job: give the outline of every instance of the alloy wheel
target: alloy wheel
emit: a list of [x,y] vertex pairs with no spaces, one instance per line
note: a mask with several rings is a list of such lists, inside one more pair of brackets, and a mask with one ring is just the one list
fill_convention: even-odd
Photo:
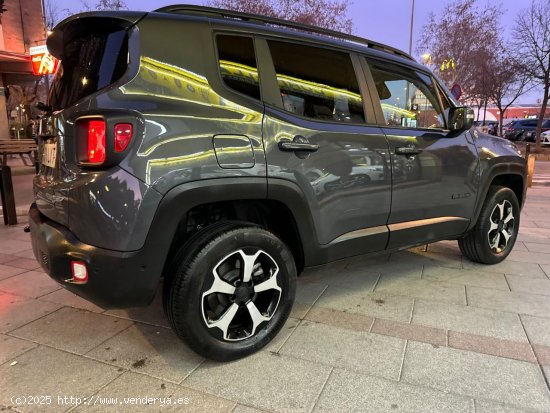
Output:
[[215,266],[212,272],[213,280],[206,291],[202,292],[201,303],[202,316],[206,326],[221,335],[224,340],[231,341],[240,341],[253,336],[263,324],[271,320],[278,307],[282,291],[278,281],[279,267],[273,258],[267,253],[261,249],[247,248],[238,250],[221,259]]
[[511,237],[513,236],[515,228],[515,221],[512,204],[509,201],[505,200],[495,206],[489,218],[490,222],[490,226],[488,232],[488,240],[490,248],[496,253],[500,253],[505,250]]

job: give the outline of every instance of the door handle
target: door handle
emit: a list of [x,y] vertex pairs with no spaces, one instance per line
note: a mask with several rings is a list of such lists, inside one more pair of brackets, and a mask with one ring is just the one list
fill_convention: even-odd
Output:
[[399,155],[414,155],[418,154],[422,152],[422,149],[414,146],[406,146],[402,147],[399,147],[395,148],[395,153]]
[[280,141],[278,144],[279,150],[287,152],[315,152],[319,149],[319,145],[310,143],[304,136],[296,135],[292,141],[288,140]]
[[292,141],[281,141],[278,145],[280,150],[289,152],[292,151],[311,152],[315,152],[319,149],[319,145],[315,144],[307,143],[300,143]]

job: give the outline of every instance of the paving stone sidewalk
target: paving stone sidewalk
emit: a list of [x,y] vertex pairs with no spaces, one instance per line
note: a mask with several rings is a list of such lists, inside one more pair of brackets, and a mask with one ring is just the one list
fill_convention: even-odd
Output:
[[254,356],[226,364],[203,360],[180,342],[167,326],[159,296],[148,308],[105,311],[67,292],[43,273],[31,254],[29,235],[22,231],[23,225],[0,228],[0,408],[8,411],[181,412],[424,412],[550,412],[550,187],[535,187],[529,191],[516,248],[505,262],[492,266],[477,265],[462,258],[455,242],[441,242],[412,250],[371,258],[357,257],[304,273],[299,279],[296,304],[291,317],[274,342]]

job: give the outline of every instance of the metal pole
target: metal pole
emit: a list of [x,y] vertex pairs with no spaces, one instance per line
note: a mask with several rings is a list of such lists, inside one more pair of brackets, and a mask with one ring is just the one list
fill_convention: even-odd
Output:
[[413,34],[414,20],[414,8],[415,2],[416,1],[412,0],[411,19],[410,28],[410,32],[409,51],[409,55],[412,55]]
[[[409,50],[409,55],[412,55],[413,32],[414,16],[414,0],[412,0],[411,19],[410,29]],[[411,83],[407,82],[406,87],[406,94],[405,98],[404,107],[406,109],[410,109],[409,101],[410,93],[410,84]]]

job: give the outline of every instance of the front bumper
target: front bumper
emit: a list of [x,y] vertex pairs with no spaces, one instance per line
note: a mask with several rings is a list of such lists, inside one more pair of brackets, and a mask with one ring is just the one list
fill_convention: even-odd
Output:
[[[37,206],[33,204],[29,211],[29,223],[34,255],[42,267],[50,277],[72,292],[104,308],[124,308],[148,305],[154,297],[160,276],[143,258],[147,255],[139,251],[124,252],[98,248],[81,242],[65,227],[49,219],[40,213]],[[85,261],[88,272],[88,281],[84,284],[74,284],[67,281],[71,278],[71,260]]]

